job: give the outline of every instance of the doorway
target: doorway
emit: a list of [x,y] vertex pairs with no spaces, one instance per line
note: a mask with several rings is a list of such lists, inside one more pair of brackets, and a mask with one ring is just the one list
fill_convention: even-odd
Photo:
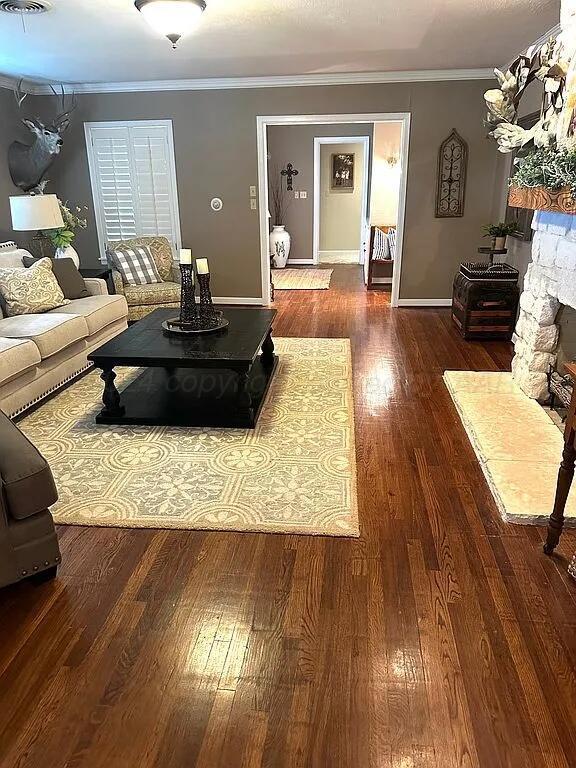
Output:
[[315,137],[314,142],[314,203],[313,226],[313,264],[329,263],[334,264],[362,264],[364,260],[363,244],[368,208],[370,144],[370,136],[345,136],[341,137]]
[[[392,280],[391,301],[392,306],[398,306],[398,301],[404,233],[408,155],[410,130],[410,113],[368,113],[364,114],[260,116],[257,116],[257,138],[261,263],[262,289],[263,303],[269,303],[271,298],[271,277],[268,204],[269,196],[268,171],[268,140],[267,131],[269,126],[309,125],[314,124],[324,125],[393,122],[401,123],[400,174],[399,197],[395,249],[395,266]],[[361,251],[369,246],[370,231],[367,220],[363,231]],[[310,263],[314,263],[309,255]]]

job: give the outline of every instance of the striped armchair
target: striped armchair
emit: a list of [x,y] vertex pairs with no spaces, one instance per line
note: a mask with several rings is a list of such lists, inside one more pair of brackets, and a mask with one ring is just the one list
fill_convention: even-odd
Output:
[[112,267],[112,276],[116,293],[124,295],[128,305],[128,321],[134,321],[140,319],[159,307],[180,307],[180,275],[178,267],[175,263],[171,245],[167,238],[160,236],[139,237],[124,241],[112,241],[107,244],[107,252],[120,248],[128,248],[145,245],[149,247],[162,282],[153,284],[139,285],[125,285],[119,272]]

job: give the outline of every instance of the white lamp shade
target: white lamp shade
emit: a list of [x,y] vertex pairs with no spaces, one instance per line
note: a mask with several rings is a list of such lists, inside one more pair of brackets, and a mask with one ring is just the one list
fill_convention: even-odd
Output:
[[192,0],[145,0],[136,3],[136,6],[151,27],[158,32],[166,36],[175,43],[179,38],[195,29],[204,9],[203,3]]
[[12,222],[12,226],[15,231],[30,231],[56,229],[64,227],[64,223],[56,195],[24,195],[10,197],[10,203]]

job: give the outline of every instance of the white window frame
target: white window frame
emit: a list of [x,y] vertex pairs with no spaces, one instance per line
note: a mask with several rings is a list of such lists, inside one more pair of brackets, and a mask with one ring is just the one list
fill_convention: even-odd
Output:
[[173,201],[172,222],[175,239],[173,259],[177,261],[182,242],[179,207],[178,188],[176,170],[173,129],[173,123],[171,119],[161,120],[109,121],[96,121],[84,123],[85,140],[94,210],[99,245],[100,261],[106,264],[106,235],[101,207],[100,194],[97,184],[98,175],[95,165],[95,158],[92,149],[92,129],[137,128],[165,128],[168,142],[168,157],[170,192]]

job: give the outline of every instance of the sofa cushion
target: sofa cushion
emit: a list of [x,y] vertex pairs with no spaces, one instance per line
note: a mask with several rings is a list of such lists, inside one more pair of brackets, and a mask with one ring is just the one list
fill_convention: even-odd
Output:
[[0,385],[1,385],[13,379],[41,362],[41,357],[38,348],[33,341],[26,339],[20,339],[0,338]]
[[158,305],[179,302],[181,287],[179,283],[169,282],[163,282],[155,284],[135,286],[124,286],[124,290],[127,302],[129,306],[153,305],[158,304]]
[[0,444],[4,448],[0,452],[0,475],[2,482],[2,490],[9,514],[15,519],[24,519],[45,509],[55,502],[58,497],[51,471],[45,459],[19,429],[8,418],[4,413],[0,412]]
[[50,258],[39,259],[31,268],[0,268],[0,292],[4,299],[6,307],[6,314],[10,316],[18,316],[26,314],[34,314],[53,309],[68,303],[53,273]]
[[[66,299],[75,299],[87,297],[89,294],[84,279],[80,273],[74,262],[71,258],[51,258],[52,269],[55,277]],[[23,256],[23,263],[25,267],[30,267],[40,260],[32,256]]]
[[22,339],[26,338],[32,340],[38,348],[42,359],[45,359],[89,335],[88,326],[83,316],[52,312],[47,313],[24,315],[0,319],[0,337]]
[[107,250],[113,251],[119,248],[132,248],[136,246],[145,246],[149,247],[160,277],[164,281],[169,281],[172,276],[172,271],[174,256],[170,242],[165,236],[142,236],[123,241],[111,241],[107,243]]
[[71,301],[69,305],[53,311],[47,314],[57,313],[60,314],[68,313],[81,316],[85,319],[90,336],[108,325],[127,316],[127,308],[124,296],[118,295],[107,295],[96,295]]

